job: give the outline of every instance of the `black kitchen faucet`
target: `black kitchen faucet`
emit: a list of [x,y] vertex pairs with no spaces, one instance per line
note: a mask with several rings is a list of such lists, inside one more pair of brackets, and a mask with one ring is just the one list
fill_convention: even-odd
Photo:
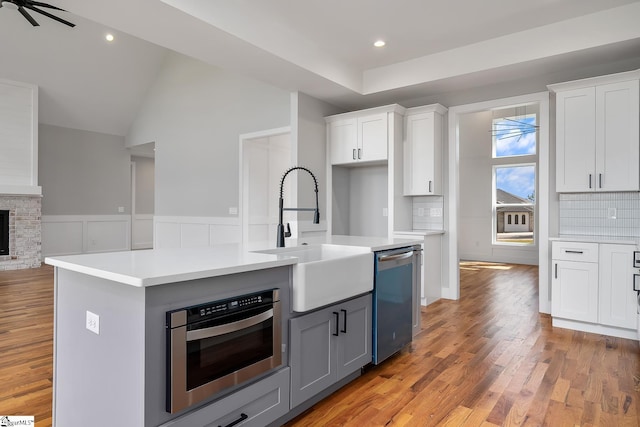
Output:
[[[296,166],[287,170],[284,174],[280,182],[279,205],[279,222],[277,228],[277,247],[285,247],[285,237],[291,237],[290,225],[287,222],[287,231],[284,230],[283,217],[283,211],[314,211],[314,216],[313,223],[318,225],[320,216],[319,214],[318,191],[318,183],[314,174],[308,169],[304,167]],[[283,191],[284,181],[288,174],[295,170],[302,170],[308,172],[314,180],[316,205],[316,208],[284,208],[283,199]]]

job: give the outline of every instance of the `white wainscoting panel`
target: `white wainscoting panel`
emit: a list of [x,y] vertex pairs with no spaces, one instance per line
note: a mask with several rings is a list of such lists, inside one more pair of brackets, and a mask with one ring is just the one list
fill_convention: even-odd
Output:
[[132,249],[149,249],[153,248],[153,214],[135,214],[132,219]]
[[241,243],[241,230],[239,218],[233,217],[182,217],[154,216],[153,220],[154,224],[154,248],[203,247],[227,243]]
[[131,228],[131,217],[127,215],[42,215],[42,257],[52,256],[130,250],[131,246],[130,232]]

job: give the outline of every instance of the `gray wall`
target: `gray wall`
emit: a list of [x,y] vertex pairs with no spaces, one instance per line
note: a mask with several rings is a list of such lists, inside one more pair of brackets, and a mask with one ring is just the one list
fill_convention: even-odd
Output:
[[124,147],[124,137],[41,124],[39,128],[39,183],[43,188],[42,215],[95,215],[118,214],[118,207],[125,207],[125,213],[130,213],[131,198],[130,193],[130,152]]
[[136,199],[135,214],[154,214],[154,208],[155,174],[155,162],[153,158],[142,157],[138,156],[132,156],[131,161],[135,163],[136,167],[135,185]]
[[232,74],[186,56],[172,53],[167,56],[163,66],[144,103],[142,108],[127,137],[127,145],[132,146],[151,142],[155,142],[156,151],[155,162],[156,171],[155,214],[167,216],[229,216],[228,208],[238,206],[239,182],[239,135],[267,129],[290,126],[290,93],[254,80]]
[[[292,116],[291,123],[292,146],[295,151],[294,155],[297,160],[297,165],[306,167],[312,171],[318,180],[319,192],[319,204],[321,220],[326,221],[328,217],[326,209],[326,197],[329,190],[326,186],[326,124],[324,117],[342,112],[340,108],[316,99],[303,93],[296,92],[291,94],[291,112]],[[298,205],[304,207],[315,207],[315,193],[310,185],[311,181],[304,172],[299,175],[298,194]],[[299,220],[313,220],[312,213],[302,213]]]

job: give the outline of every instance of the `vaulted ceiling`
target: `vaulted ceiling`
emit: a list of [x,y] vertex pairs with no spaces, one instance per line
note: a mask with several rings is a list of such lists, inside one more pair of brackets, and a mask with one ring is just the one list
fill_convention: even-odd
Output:
[[[39,16],[40,28],[34,28],[15,11],[0,9],[0,78],[30,82],[40,85],[41,122],[124,135],[169,48],[219,67],[290,90],[298,90],[349,109],[403,101],[406,106],[447,93],[470,91],[511,83],[525,90],[543,90],[544,84],[640,67],[640,0],[543,0],[523,3],[510,0],[469,1],[397,0],[115,0],[106,1],[54,0],[50,2],[69,11],[60,15],[78,25],[73,29]],[[108,45],[102,36],[108,31],[115,32],[116,40]],[[373,41],[384,38],[386,47],[374,48]]]

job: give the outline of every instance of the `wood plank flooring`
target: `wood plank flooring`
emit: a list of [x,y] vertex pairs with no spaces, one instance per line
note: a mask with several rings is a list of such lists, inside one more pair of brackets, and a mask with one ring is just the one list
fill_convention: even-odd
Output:
[[[551,327],[551,317],[538,314],[537,267],[480,263],[461,263],[461,300],[455,301],[441,300],[423,310],[423,330],[408,348],[380,366],[367,368],[364,375],[290,422],[287,426],[510,426],[639,426],[640,414],[638,385],[635,378],[640,372],[640,355],[638,342]],[[37,427],[51,426],[53,286],[53,269],[45,266],[39,269],[0,272],[0,415],[35,415]]]

